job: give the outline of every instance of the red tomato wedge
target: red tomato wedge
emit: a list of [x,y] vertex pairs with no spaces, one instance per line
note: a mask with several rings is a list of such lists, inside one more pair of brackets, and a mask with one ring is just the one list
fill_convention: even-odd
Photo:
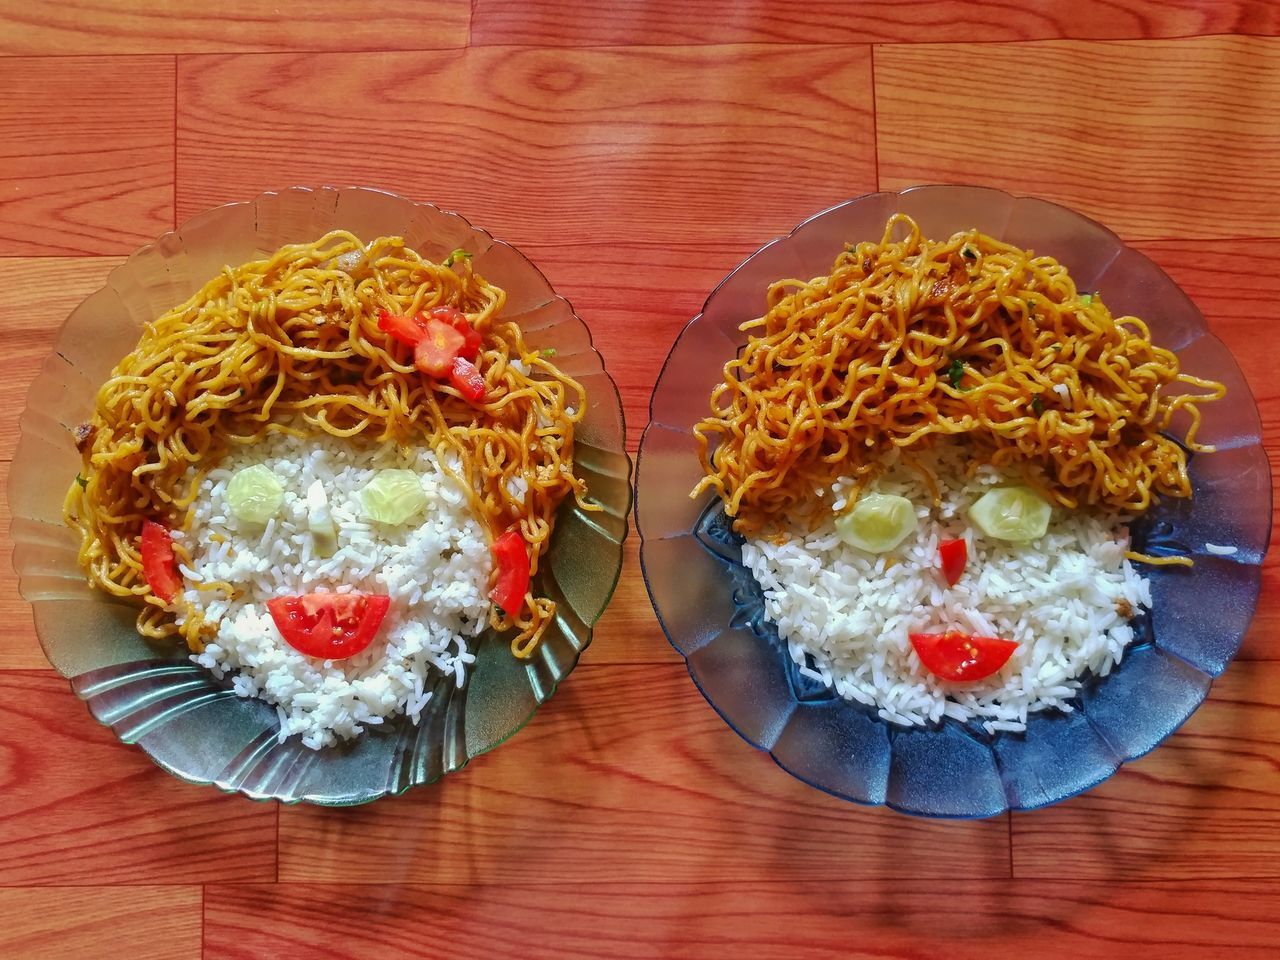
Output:
[[181,588],[182,584],[168,529],[160,524],[147,519],[143,524],[140,542],[140,551],[145,579],[153,594],[167,603],[172,601]]
[[448,324],[463,335],[464,342],[458,353],[465,360],[474,361],[478,355],[481,344],[481,336],[470,323],[462,312],[453,307],[441,306],[430,309],[427,314],[427,319],[434,319]]
[[513,617],[519,613],[530,582],[529,560],[527,545],[518,530],[512,529],[504,533],[493,543],[491,548],[497,564],[497,582],[489,596],[504,612]]
[[415,346],[415,365],[420,372],[438,378],[447,376],[451,371],[453,362],[465,345],[465,336],[448,324],[439,320],[431,319],[426,322],[425,335]]
[[379,311],[378,328],[408,346],[415,347],[425,338],[430,320],[436,320],[450,326],[463,336],[463,342],[457,354],[472,362],[478,355],[482,339],[463,313],[454,307],[440,306],[429,309],[426,313],[410,317],[393,314],[384,309]]
[[1016,642],[996,638],[973,636],[956,631],[950,631],[943,634],[910,634],[909,638],[924,667],[940,679],[956,682],[976,681],[994,674],[1008,661],[1017,646]]
[[369,646],[389,608],[391,598],[387,595],[314,593],[298,596],[272,598],[266,606],[286,643],[303,654],[320,659],[338,660],[357,654]]
[[948,585],[953,586],[957,583],[962,575],[967,562],[967,545],[965,540],[961,539],[941,541],[939,545],[939,554],[941,570]]
[[384,309],[379,311],[378,327],[398,341],[414,348],[415,367],[423,373],[437,379],[447,378],[464,397],[473,401],[481,399],[486,391],[485,383],[474,363],[479,354],[482,339],[463,313],[454,307],[439,306],[412,317],[396,315]]
[[450,372],[450,382],[466,399],[472,402],[482,400],[488,390],[484,378],[473,363],[460,356],[453,360]]
[[384,309],[379,311],[378,328],[384,332],[388,333],[395,339],[409,346],[416,346],[426,334],[426,323],[420,316],[408,317],[392,314]]

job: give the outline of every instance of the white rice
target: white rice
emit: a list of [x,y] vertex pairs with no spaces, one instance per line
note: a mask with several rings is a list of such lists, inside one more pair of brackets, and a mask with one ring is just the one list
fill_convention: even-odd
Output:
[[[872,555],[842,542],[835,531],[834,516],[844,505],[849,483],[837,482],[831,489],[833,515],[810,533],[794,528],[781,545],[760,538],[743,545],[743,560],[765,592],[765,614],[775,623],[801,672],[834,688],[840,696],[874,707],[883,720],[903,725],[923,725],[949,716],[961,721],[978,718],[989,733],[1024,730],[1029,713],[1052,708],[1067,710],[1085,675],[1106,676],[1120,660],[1135,631],[1116,607],[1150,607],[1150,587],[1123,556],[1130,542],[1122,516],[1055,507],[1047,534],[1029,543],[1012,543],[985,537],[967,521],[966,511],[982,492],[1007,479],[992,467],[981,467],[971,481],[962,474],[963,451],[946,445],[926,459],[942,490],[942,505],[935,507],[921,476],[897,463],[869,489],[908,497],[917,507],[918,529],[890,554]],[[943,682],[923,668],[907,637],[911,633],[937,633],[949,630],[1006,638],[1020,644],[1008,663],[989,679],[967,684]],[[958,537],[967,541],[968,563],[957,585],[948,588],[938,569],[938,542]]]
[[[188,531],[173,536],[184,540],[192,554],[184,595],[216,629],[216,636],[193,660],[221,678],[230,674],[235,693],[276,704],[281,738],[300,734],[304,746],[319,749],[404,713],[415,725],[432,696],[430,686],[442,674],[461,687],[474,657],[467,643],[484,629],[489,603],[485,593],[491,562],[485,537],[457,483],[441,470],[434,452],[365,445],[330,437],[301,439],[276,434],[261,444],[234,451],[202,482]],[[274,597],[329,591],[389,594],[391,606],[375,639],[365,651],[344,660],[316,660],[285,644],[265,604]],[[419,473],[429,504],[414,523],[388,528],[363,518],[360,492],[379,469],[409,469]],[[226,506],[226,484],[237,470],[259,462],[273,469],[284,487],[284,505],[263,528],[239,523]],[[328,559],[317,556],[307,521],[305,493],[314,480],[322,481],[338,531],[338,551]],[[228,582],[237,592],[231,597],[216,581]]]

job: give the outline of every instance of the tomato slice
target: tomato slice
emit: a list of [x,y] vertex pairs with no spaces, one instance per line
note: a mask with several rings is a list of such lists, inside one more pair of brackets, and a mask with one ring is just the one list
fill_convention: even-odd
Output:
[[487,390],[487,385],[482,375],[473,363],[460,356],[454,359],[450,372],[450,382],[468,401],[479,401],[484,397]]
[[457,355],[469,361],[474,361],[478,355],[481,344],[481,335],[470,323],[462,312],[453,307],[439,306],[428,311],[427,318],[441,321],[448,324],[464,336],[464,342]]
[[519,613],[529,586],[530,576],[527,544],[517,529],[507,531],[494,542],[491,548],[497,564],[497,582],[489,597],[505,612],[513,617]]
[[357,654],[369,646],[389,609],[390,597],[385,595],[349,593],[314,593],[305,595],[273,598],[266,605],[282,636],[289,645],[303,654],[320,659],[338,660]]
[[150,520],[144,520],[140,541],[140,549],[144,575],[153,594],[167,603],[172,601],[182,587],[182,579],[178,571],[169,530],[162,525]]
[[430,376],[439,378],[449,374],[454,360],[465,344],[465,336],[448,324],[438,320],[429,319],[425,327],[425,335],[415,346],[415,365],[419,371]]
[[944,578],[949,586],[954,586],[962,575],[967,562],[967,545],[965,540],[961,539],[940,541],[939,548],[940,565]]
[[1017,646],[1017,642],[989,637],[972,636],[955,630],[941,634],[910,634],[909,638],[924,667],[936,676],[946,681],[961,682],[980,680],[997,672],[1010,658]]
[[409,317],[392,314],[383,308],[379,313],[378,328],[384,332],[388,333],[395,339],[406,345],[415,347],[426,336],[426,322],[419,316]]
[[380,309],[378,327],[397,340],[414,348],[415,367],[423,373],[437,379],[447,378],[467,400],[477,401],[483,398],[487,389],[485,382],[474,363],[479,354],[482,339],[463,313],[454,307],[440,306],[413,317],[400,316]]

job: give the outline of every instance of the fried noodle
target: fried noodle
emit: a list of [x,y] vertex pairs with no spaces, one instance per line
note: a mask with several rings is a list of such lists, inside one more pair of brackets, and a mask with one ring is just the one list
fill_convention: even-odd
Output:
[[[1096,295],[1078,292],[1064,265],[971,230],[940,241],[926,240],[909,216],[890,217],[880,241],[858,243],[839,255],[829,276],[809,280],[783,279],[769,286],[766,314],[741,325],[749,340],[711,395],[712,414],[694,427],[705,475],[693,492],[718,492],[738,531],[749,536],[774,528],[786,517],[815,519],[822,503],[814,497],[840,476],[853,477],[856,491],[872,481],[893,449],[910,462],[912,449],[947,436],[967,439],[976,462],[1020,469],[1027,483],[1061,506],[1099,505],[1134,513],[1146,510],[1157,496],[1190,497],[1186,452],[1211,450],[1194,439],[1201,419],[1199,404],[1224,396],[1224,385],[1182,373],[1175,353],[1152,344],[1147,324],[1135,316],[1114,318]],[[1188,420],[1182,446],[1164,433],[1180,410]]]

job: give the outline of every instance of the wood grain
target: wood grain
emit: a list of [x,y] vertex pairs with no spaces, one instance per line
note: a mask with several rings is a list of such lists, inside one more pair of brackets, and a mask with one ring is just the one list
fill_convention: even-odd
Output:
[[276,808],[182,783],[156,766],[138,749],[120,744],[109,730],[98,725],[61,677],[51,671],[32,672],[0,671],[0,700],[5,706],[4,748],[0,753],[0,875],[5,885],[110,885],[183,884],[225,880],[274,880],[276,876]]
[[74,255],[127,253],[173,225],[174,99],[174,59],[156,56],[107,58],[0,58],[0,89],[5,90],[0,119],[0,256]]
[[1264,0],[1079,0],[1073,3],[1013,3],[985,0],[957,3],[946,0],[863,0],[854,6],[839,0],[773,0],[767,3],[693,4],[672,0],[627,0],[609,5],[608,15],[585,15],[574,5],[545,0],[477,0],[472,25],[473,44],[528,44],[547,47],[626,44],[797,43],[985,42],[1067,38],[1108,39],[1174,37],[1221,33],[1280,34],[1280,10]]
[[[865,48],[719,47],[561,51],[478,48],[426,57],[410,53],[179,58],[178,211],[180,219],[225,200],[251,197],[267,186],[355,181],[407,193],[458,211],[516,245],[575,242],[603,250],[615,243],[738,245],[787,230],[807,213],[874,185],[869,51]],[[295,105],[318,100],[361,105],[336,124],[319,124]]]
[[11,2],[0,7],[0,54],[123,54],[330,50],[434,49],[463,46],[467,40],[470,16],[470,0],[402,0],[394,5],[356,6],[342,0],[292,0],[266,5],[250,0],[220,0],[215,4],[174,4],[165,0],[77,0],[69,3],[26,5]]
[[648,422],[651,391],[674,341],[687,322],[700,311],[711,290],[748,255],[795,224],[790,224],[750,236],[731,226],[725,232],[737,235],[734,241],[710,244],[622,242],[606,244],[512,240],[537,264],[559,294],[566,297],[589,328],[596,347],[618,386],[627,427],[627,448],[633,459],[642,433]]
[[280,881],[407,882],[515,884],[525,890],[566,882],[686,883],[711,880],[762,881],[838,880],[855,871],[862,877],[914,877],[931,872],[942,861],[955,876],[1008,876],[1007,818],[962,822],[917,820],[882,809],[859,809],[799,783],[731,732],[706,704],[681,665],[596,667],[586,662],[516,738],[426,791],[352,810],[281,809]]
[[202,949],[202,891],[199,886],[136,886],[130,888],[111,886],[27,888],[0,888],[0,956],[21,960],[58,960],[64,958],[127,956],[133,960],[199,960]]
[[1117,879],[1262,878],[1260,885],[1274,887],[1280,876],[1280,768],[1280,663],[1237,662],[1215,683],[1208,700],[1173,738],[1093,791],[1044,811],[1013,815],[1013,865],[1016,878],[1048,878],[1067,877],[1110,882]]
[[[879,175],[881,188],[898,188],[921,182],[981,183],[1066,203],[1131,238],[1243,238],[1280,236],[1280,205],[1259,200],[1280,191],[1280,39],[1215,37],[1189,40],[1103,43],[1061,41],[1032,44],[900,45],[878,49],[875,58]],[[922,96],[926,90],[955,91],[949,96]]]
[[849,876],[835,880],[776,883],[735,880],[576,883],[513,894],[508,888],[482,885],[211,885],[206,898],[206,942],[212,957],[240,960],[282,955],[294,960],[326,960],[514,957],[565,960],[734,957],[743,960],[898,960],[945,957],[960,960],[1023,960],[1027,957],[1070,957],[1082,960],[1203,960],[1207,958],[1271,958],[1280,936],[1271,890],[1252,882],[1098,884],[1075,881],[953,880],[931,873],[902,881],[879,882],[858,875],[856,848],[842,852],[850,859]]

